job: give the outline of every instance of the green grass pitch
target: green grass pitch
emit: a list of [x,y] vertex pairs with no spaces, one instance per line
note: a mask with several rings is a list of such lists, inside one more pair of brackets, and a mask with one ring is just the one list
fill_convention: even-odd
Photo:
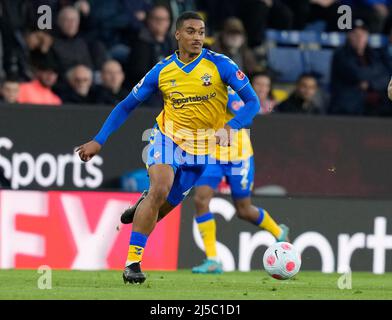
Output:
[[52,289],[43,290],[38,288],[38,278],[43,275],[34,270],[0,270],[0,299],[134,299],[153,300],[174,299],[178,300],[199,299],[208,300],[219,299],[263,299],[375,299],[392,299],[392,274],[377,275],[357,272],[352,274],[352,289],[339,290],[337,284],[340,274],[323,274],[319,272],[300,272],[295,279],[280,281],[271,278],[263,271],[241,272],[228,272],[221,275],[194,275],[188,270],[181,270],[173,272],[167,272],[153,271],[147,272],[147,281],[141,285],[123,284],[121,271],[64,271],[56,270],[52,271]]

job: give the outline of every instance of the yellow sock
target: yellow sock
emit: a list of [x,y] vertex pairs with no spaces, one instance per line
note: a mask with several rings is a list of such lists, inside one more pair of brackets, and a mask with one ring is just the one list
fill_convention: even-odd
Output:
[[140,233],[138,232],[132,232],[131,235],[126,265],[137,262],[141,262],[144,250],[144,248],[146,244],[148,236]]
[[129,245],[129,247],[127,259],[127,263],[141,262],[144,250],[144,248],[139,246],[131,245]]
[[212,213],[208,212],[208,213],[201,215],[203,216],[196,217],[196,223],[197,221],[199,231],[203,240],[206,255],[208,259],[217,259],[216,240],[216,223],[214,217]]
[[259,208],[260,216],[257,222],[256,223],[259,227],[264,229],[270,232],[275,238],[279,238],[281,234],[282,230],[276,222],[275,222],[267,211],[261,208]]

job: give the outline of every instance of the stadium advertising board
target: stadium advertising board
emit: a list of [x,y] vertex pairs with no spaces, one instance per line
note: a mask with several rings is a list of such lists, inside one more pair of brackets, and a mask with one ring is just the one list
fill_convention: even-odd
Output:
[[65,106],[57,108],[34,106],[0,107],[0,173],[9,181],[8,186],[13,189],[53,190],[70,189],[82,190],[109,189],[118,188],[120,183],[119,177],[129,170],[145,168],[142,158],[142,153],[147,144],[149,133],[146,129],[151,128],[154,124],[157,111],[148,110],[138,110],[132,115],[133,121],[126,124],[110,138],[100,154],[87,163],[83,163],[74,151],[75,147],[93,138],[112,108],[104,107],[84,107]]
[[[294,198],[273,198],[253,197],[254,205],[267,209],[279,223],[284,223],[291,228],[290,240],[302,255],[302,270],[319,270],[327,272],[368,271],[379,274],[392,271],[392,200],[326,199]],[[211,211],[215,213],[217,224],[217,251],[223,263],[224,270],[237,270],[244,271],[261,269],[264,251],[275,241],[271,234],[237,218],[234,207],[227,197],[216,197],[210,204]],[[196,224],[193,220],[194,206],[190,198],[183,203],[181,225],[181,234],[179,258],[179,268],[189,268],[199,264],[205,257],[202,250],[203,245]]]
[[[387,197],[392,199],[392,170],[388,170],[392,161],[391,145],[392,127],[389,119],[376,119],[273,115],[255,119],[251,132],[255,156],[256,173],[255,180],[255,192],[265,192],[268,186],[282,194],[310,196]],[[155,122],[155,117],[160,110],[143,107],[137,109],[123,127],[110,138],[99,155],[87,163],[81,162],[73,151],[75,147],[94,137],[111,109],[106,107],[66,106],[59,108],[35,106],[0,106],[0,186],[4,184],[1,175],[5,175],[12,189],[54,190],[69,189],[83,190],[108,189],[118,188],[120,183],[119,177],[128,171],[145,167],[142,156],[145,153],[150,131]]]
[[[43,264],[58,269],[96,270],[101,269],[122,269],[126,258],[131,225],[121,225],[118,220],[122,210],[137,200],[139,193],[129,193],[41,191],[24,191],[2,190],[0,194],[0,268],[37,268]],[[340,199],[270,198],[254,197],[254,204],[268,209],[278,221],[289,225],[291,229],[290,240],[302,254],[302,270],[319,270],[325,272],[368,271],[379,274],[392,271],[392,201]],[[189,196],[180,207],[159,223],[149,239],[143,261],[144,270],[175,270],[179,268],[189,268],[200,263],[204,259],[201,239],[193,219],[194,209],[192,200]],[[262,269],[262,259],[265,249],[275,241],[270,234],[236,218],[233,206],[227,197],[216,197],[211,204],[211,209],[215,214],[217,225],[218,252],[226,271],[235,270],[245,271]]]
[[[69,192],[51,191],[47,192],[35,191],[24,191],[2,190],[0,194],[0,268],[6,269],[13,268],[37,268],[42,265],[47,265],[52,268],[61,269],[95,270],[102,269],[123,269],[128,249],[131,226],[120,224],[119,218],[122,211],[138,199],[139,193]],[[177,266],[180,214],[181,205],[173,213],[158,225],[149,239],[143,261],[144,267],[149,270],[176,270]]]

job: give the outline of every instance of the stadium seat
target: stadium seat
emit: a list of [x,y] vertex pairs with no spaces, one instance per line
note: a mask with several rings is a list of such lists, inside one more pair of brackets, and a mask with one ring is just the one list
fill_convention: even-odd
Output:
[[295,82],[300,75],[304,72],[304,63],[302,54],[301,50],[294,48],[277,47],[275,48],[270,48],[268,54],[269,67],[273,70],[277,72],[277,81],[282,82]]
[[[322,86],[328,86],[330,81],[330,72],[333,52],[336,48],[344,45],[346,41],[346,33],[342,32],[323,32],[321,33],[313,31],[282,31],[269,29],[267,32],[267,39],[278,46],[270,48],[268,54],[269,66],[278,73],[277,82],[294,82],[302,72],[310,72],[319,76],[319,81]],[[371,34],[369,37],[369,46],[373,48],[379,48],[387,45],[389,39],[385,36],[380,34]],[[311,44],[318,44],[317,49],[312,48]]]
[[305,64],[305,68],[306,72],[310,72],[318,75],[320,84],[323,86],[327,86],[330,82],[330,75],[331,71],[332,59],[334,51],[333,49],[324,49],[320,50],[303,50]]
[[272,29],[268,29],[267,31],[266,29],[266,37],[267,41],[278,43],[279,39],[279,31],[277,30]]
[[338,47],[344,45],[346,40],[346,34],[344,33],[338,32],[334,32],[326,33],[328,32],[324,32],[320,34],[320,45],[323,47]]
[[279,46],[298,46],[302,44],[319,43],[319,38],[318,33],[313,31],[281,31],[277,30],[269,29],[266,33],[267,40],[274,43]]
[[388,40],[387,36],[379,34],[371,34],[369,37],[369,43],[370,47],[375,48],[380,48],[387,45],[388,41]]
[[319,33],[318,33],[314,31],[304,31],[300,32],[300,44],[319,44],[320,40]]
[[[280,31],[271,29],[267,31],[267,39],[275,43],[279,46],[297,46],[311,44],[318,44],[322,47],[331,47],[336,48],[344,45],[346,41],[346,33],[342,32],[318,32],[310,30],[298,31]],[[371,34],[369,37],[369,43],[370,47],[375,48],[379,48],[386,45],[388,42],[387,36],[379,34]]]

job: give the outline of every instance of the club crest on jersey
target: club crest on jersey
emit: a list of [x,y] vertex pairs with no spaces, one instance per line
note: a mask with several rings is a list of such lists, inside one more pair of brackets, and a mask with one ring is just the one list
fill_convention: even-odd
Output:
[[171,87],[176,87],[177,86],[176,81],[177,80],[170,80]]
[[236,76],[238,80],[244,80],[245,76],[245,74],[240,70],[239,69],[236,73]]
[[211,81],[212,76],[206,73],[207,74],[204,74],[201,78],[201,79],[203,82],[203,86],[210,86],[212,84]]

